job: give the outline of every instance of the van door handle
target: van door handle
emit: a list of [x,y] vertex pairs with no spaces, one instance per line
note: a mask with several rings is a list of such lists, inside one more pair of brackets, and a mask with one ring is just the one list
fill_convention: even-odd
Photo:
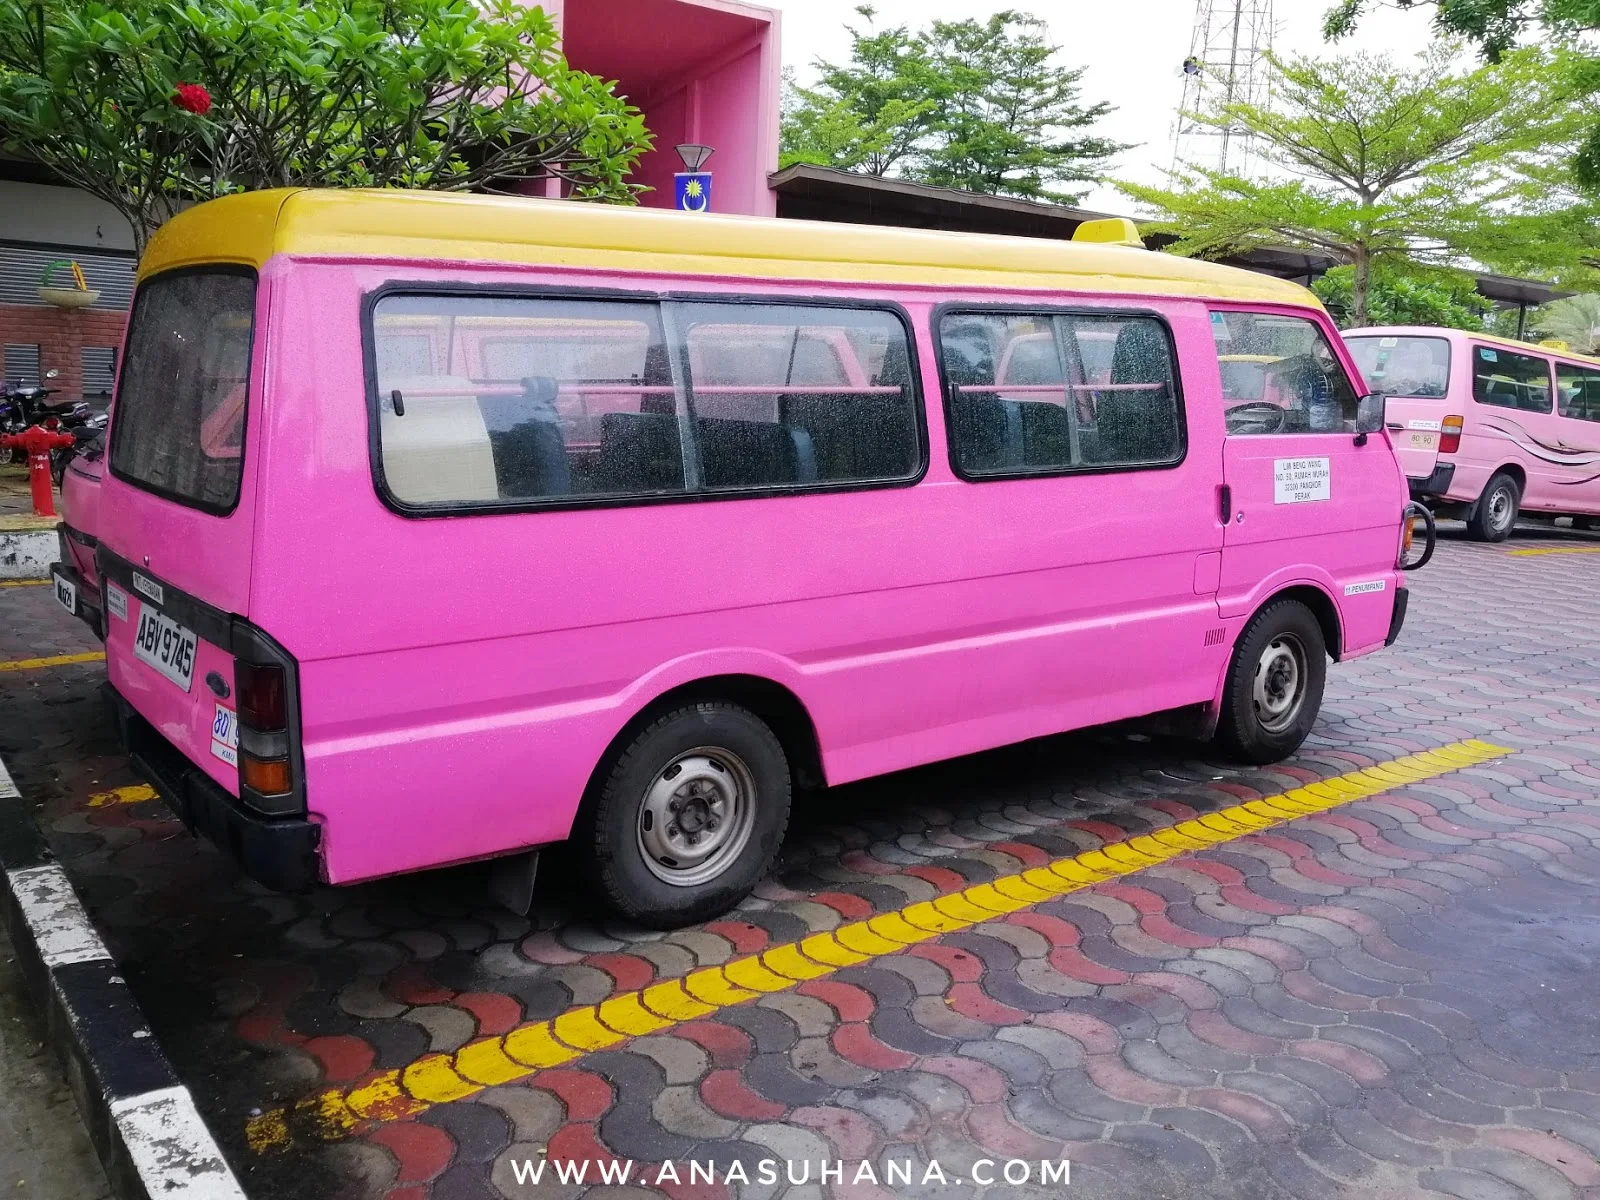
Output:
[[1219,491],[1220,513],[1221,521],[1225,526],[1230,522],[1232,515],[1231,487],[1225,484],[1220,486]]

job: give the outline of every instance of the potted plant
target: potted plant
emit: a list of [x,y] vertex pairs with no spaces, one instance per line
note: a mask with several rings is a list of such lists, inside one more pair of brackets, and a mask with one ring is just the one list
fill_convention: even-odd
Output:
[[[39,298],[47,303],[65,308],[83,308],[92,305],[100,296],[99,290],[89,288],[84,274],[79,264],[71,260],[56,260],[45,268],[38,291]],[[74,287],[57,287],[52,285],[52,274],[60,267],[69,268],[74,281]]]

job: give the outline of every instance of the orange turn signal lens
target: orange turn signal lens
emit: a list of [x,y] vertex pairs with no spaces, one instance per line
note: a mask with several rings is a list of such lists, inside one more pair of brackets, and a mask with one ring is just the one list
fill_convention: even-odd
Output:
[[269,760],[256,759],[247,754],[240,754],[240,777],[241,785],[263,795],[286,793],[291,790],[291,778],[289,762],[285,759]]
[[1409,553],[1413,544],[1416,518],[1407,516],[1403,523],[1403,530],[1402,553]]

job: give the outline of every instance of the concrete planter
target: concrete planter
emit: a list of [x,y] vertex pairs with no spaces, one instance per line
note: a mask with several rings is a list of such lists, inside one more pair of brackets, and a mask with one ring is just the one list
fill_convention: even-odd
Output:
[[71,309],[88,307],[98,300],[101,293],[97,289],[82,290],[75,288],[58,288],[40,286],[37,292],[41,300],[54,306]]

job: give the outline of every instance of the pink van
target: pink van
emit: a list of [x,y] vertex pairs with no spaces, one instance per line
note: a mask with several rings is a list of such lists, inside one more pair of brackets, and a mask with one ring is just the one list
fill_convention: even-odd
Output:
[[1466,331],[1426,327],[1372,327],[1346,332],[1345,339],[1370,388],[1388,397],[1387,420],[1413,495],[1441,515],[1465,519],[1474,538],[1497,543],[1509,537],[1520,512],[1574,516],[1578,525],[1591,528],[1600,513],[1600,360],[1577,355],[1551,344],[1533,345]]
[[1375,398],[1362,398],[1339,336],[1309,292],[1278,280],[1143,251],[1131,226],[1089,225],[1074,244],[438,194],[283,191],[232,196],[182,213],[153,239],[143,262],[116,396],[96,534],[110,680],[132,757],[177,811],[273,888],[339,883],[494,857],[502,896],[525,905],[537,849],[566,843],[617,911],[664,926],[719,913],[746,893],[773,861],[792,808],[814,789],[1082,726],[1159,712],[1255,763],[1291,755],[1316,720],[1327,665],[1389,645],[1404,621],[1405,483]]

